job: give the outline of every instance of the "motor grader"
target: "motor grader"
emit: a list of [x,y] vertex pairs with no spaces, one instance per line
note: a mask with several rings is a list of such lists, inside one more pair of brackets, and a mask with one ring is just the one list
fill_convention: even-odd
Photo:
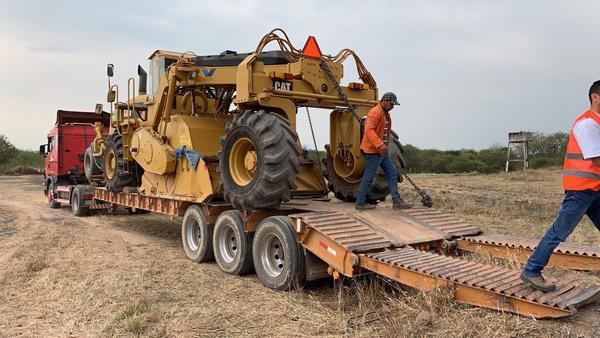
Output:
[[[88,172],[103,172],[103,177],[94,181],[104,184],[108,190],[118,192],[127,187],[135,187],[142,193],[200,203],[209,200],[223,198],[236,209],[247,210],[274,209],[291,198],[324,196],[331,190],[341,200],[354,201],[364,168],[364,160],[359,148],[362,133],[361,120],[378,101],[377,83],[353,50],[344,49],[334,55],[323,55],[314,37],[310,36],[302,50],[295,48],[283,30],[275,29],[263,37],[251,53],[224,52],[218,55],[197,56],[191,52],[181,53],[157,50],[149,58],[149,73],[138,65],[138,91],[136,95],[136,78],[128,79],[126,101],[119,101],[119,86],[110,83],[115,69],[110,63],[107,70],[109,87],[107,99],[110,105],[112,133],[106,137],[99,133],[91,147]],[[301,108],[320,108],[330,110],[330,138],[324,165],[308,160],[302,151],[297,132],[297,114],[302,113]],[[384,199],[388,192],[386,177],[380,169],[367,198],[372,204]],[[344,71],[343,64],[350,56],[354,59],[360,81],[341,85]],[[395,133],[388,150],[399,172],[405,167],[400,144]],[[264,51],[270,43],[277,45],[279,50]]]

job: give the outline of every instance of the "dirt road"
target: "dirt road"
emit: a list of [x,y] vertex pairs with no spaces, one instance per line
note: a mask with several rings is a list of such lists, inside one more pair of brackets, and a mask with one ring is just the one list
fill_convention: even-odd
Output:
[[[450,302],[443,291],[424,295],[380,280],[366,279],[333,287],[326,282],[310,286],[305,291],[277,292],[262,287],[255,276],[235,277],[222,273],[214,263],[196,265],[186,258],[181,247],[179,222],[157,215],[128,215],[124,213],[76,218],[67,209],[53,210],[46,207],[39,176],[0,177],[0,337],[30,336],[153,336],[342,336],[421,336],[443,334],[455,336],[513,336],[534,335],[591,336],[600,331],[600,306],[596,305],[569,319],[554,321],[539,321]],[[498,223],[486,224],[479,208],[489,208],[489,200],[499,203],[503,196],[490,196],[489,186],[467,187],[459,176],[442,181],[438,175],[417,177],[433,191],[442,208],[456,212],[471,221],[481,220],[485,229],[502,230]],[[524,209],[504,209],[505,231],[517,229],[529,221],[517,215]],[[589,230],[587,225],[574,236],[575,240],[599,244],[598,233],[578,233]],[[582,272],[577,276],[600,283],[599,274]],[[473,198],[473,205],[465,205],[465,193]],[[526,187],[528,183],[517,180],[515,185]],[[554,274],[574,274],[557,269]]]

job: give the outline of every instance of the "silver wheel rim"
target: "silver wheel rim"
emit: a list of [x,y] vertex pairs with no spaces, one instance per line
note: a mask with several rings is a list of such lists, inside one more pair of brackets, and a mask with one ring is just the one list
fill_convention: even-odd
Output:
[[261,249],[261,258],[262,264],[267,274],[272,277],[276,277],[280,276],[282,272],[285,265],[285,257],[283,248],[280,240],[277,236],[273,234],[268,234],[264,241],[265,245]]
[[75,210],[78,210],[79,206],[79,202],[77,197],[79,196],[75,195],[73,196],[73,200],[72,204],[73,204]]
[[229,263],[233,262],[237,254],[238,250],[238,241],[234,231],[230,226],[225,226],[223,230],[219,232],[217,239],[218,247],[222,257],[225,262]]
[[197,251],[199,248],[199,244],[201,236],[201,233],[199,228],[199,224],[196,220],[192,220],[192,224],[191,225],[187,227],[186,234],[187,243],[189,248],[193,251]]

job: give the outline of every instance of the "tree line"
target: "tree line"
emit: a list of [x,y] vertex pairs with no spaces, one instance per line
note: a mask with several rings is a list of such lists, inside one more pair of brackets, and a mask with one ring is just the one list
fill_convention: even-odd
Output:
[[43,173],[44,161],[43,157],[36,151],[19,149],[10,142],[5,135],[0,135],[0,174],[5,175],[34,174],[39,174]]
[[[468,172],[487,173],[492,173],[504,171],[507,157],[507,146],[497,144],[487,148],[479,150],[468,149],[452,150],[423,149],[410,144],[405,144],[403,154],[407,164],[407,171],[418,173],[464,173]],[[529,168],[540,168],[561,166],[564,158],[569,135],[563,132],[548,133],[533,132],[532,140],[528,143]],[[523,148],[514,146],[511,150],[511,158],[523,158]],[[309,158],[316,161],[317,157],[314,150],[309,150]],[[324,151],[319,151],[320,158],[324,159],[326,155]],[[511,166],[519,166],[521,163],[512,163]]]
[[[411,172],[434,173],[462,173],[467,172],[490,173],[499,172],[505,169],[507,157],[507,147],[498,144],[481,150],[464,149],[456,150],[421,149],[408,143],[405,147],[404,156],[408,166],[407,171]],[[532,138],[528,145],[529,168],[539,168],[561,166],[564,158],[569,135],[563,132],[558,132],[547,134],[539,132],[533,132]],[[511,149],[511,158],[523,158],[523,148],[514,145]],[[511,163],[511,166],[521,166],[521,163]]]

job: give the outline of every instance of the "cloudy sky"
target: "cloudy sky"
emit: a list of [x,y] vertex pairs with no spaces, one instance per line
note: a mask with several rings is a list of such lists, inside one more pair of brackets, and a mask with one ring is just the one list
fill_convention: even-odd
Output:
[[[393,110],[394,126],[404,143],[443,149],[482,148],[498,143],[505,143],[507,131],[532,130],[548,132],[568,130],[574,118],[588,107],[587,91],[591,82],[600,78],[600,2],[594,1],[218,1],[109,1],[1,1],[0,22],[0,132],[21,148],[37,149],[54,121],[56,109],[93,110],[95,103],[105,101],[106,87],[105,67],[108,62],[115,63],[117,81],[125,88],[127,77],[135,75],[137,63],[147,67],[146,59],[154,49],[192,51],[199,55],[219,53],[227,49],[243,52],[253,50],[261,37],[274,27],[284,27],[297,47],[302,46],[308,35],[315,35],[324,53],[332,54],[345,47],[355,50],[376,79],[381,92],[394,91],[403,105]],[[314,111],[313,118],[319,144],[327,143],[328,119],[326,111]],[[299,112],[299,134],[305,145],[312,144],[304,110]],[[357,81],[351,73],[343,82]],[[355,68],[348,62],[346,69]]]

